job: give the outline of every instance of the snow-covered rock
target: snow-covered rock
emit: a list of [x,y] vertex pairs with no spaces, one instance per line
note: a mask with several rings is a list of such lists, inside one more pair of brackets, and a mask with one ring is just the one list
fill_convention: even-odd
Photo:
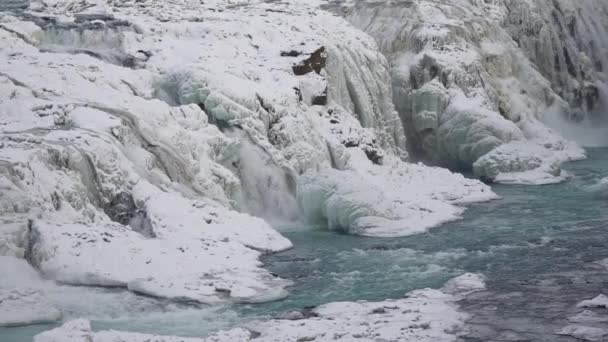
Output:
[[377,302],[340,302],[323,305],[297,317],[292,315],[287,319],[278,319],[252,322],[241,328],[220,332],[206,338],[183,338],[156,336],[114,331],[93,332],[88,321],[82,320],[71,321],[58,328],[40,334],[35,337],[34,342],[78,342],[91,340],[100,342],[121,341],[149,341],[166,342],[181,341],[190,342],[227,341],[293,342],[300,341],[410,341],[414,342],[455,341],[469,315],[458,310],[457,301],[467,294],[485,288],[482,278],[474,274],[466,274],[453,279],[440,290],[426,289],[409,292],[404,298]]

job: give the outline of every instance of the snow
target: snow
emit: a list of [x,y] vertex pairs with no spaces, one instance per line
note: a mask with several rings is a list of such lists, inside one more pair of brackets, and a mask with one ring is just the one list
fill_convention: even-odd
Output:
[[497,197],[489,187],[478,182],[439,168],[432,168],[416,164],[409,164],[396,160],[389,160],[381,167],[375,165],[365,166],[365,156],[355,151],[351,151],[349,162],[350,170],[338,171],[329,169],[320,174],[304,175],[298,184],[298,198],[305,217],[312,222],[327,222],[329,228],[366,236],[385,237],[405,236],[424,232],[429,229],[442,223],[459,218],[464,209],[459,204],[493,199]]
[[586,341],[605,341],[608,337],[608,331],[604,323],[608,322],[608,316],[605,309],[608,309],[608,297],[600,293],[596,298],[581,301],[575,306],[578,308],[584,308],[588,309],[569,317],[568,320],[571,324],[566,325],[561,329],[555,332],[556,334],[569,336]]
[[601,294],[592,299],[582,301],[576,305],[578,306],[576,307],[585,308],[608,308],[608,297],[605,295]]
[[[584,3],[568,0],[555,2],[461,1],[393,1],[380,6],[374,1],[328,2],[327,8],[345,16],[352,24],[372,35],[390,62],[395,106],[401,116],[408,139],[408,146],[415,156],[443,165],[459,169],[477,169],[484,179],[507,183],[546,184],[565,180],[556,169],[562,162],[584,158],[584,150],[561,136],[576,131],[581,140],[590,133],[588,121],[603,122],[602,99],[601,91],[607,77],[600,66],[605,64],[605,54],[598,52],[608,49],[607,35],[608,25],[601,15],[608,9],[605,2],[595,0]],[[535,153],[535,159],[542,158],[543,168],[534,170],[525,165],[531,158],[530,153]],[[492,150],[512,142],[528,145],[531,150],[507,147],[500,151]],[[545,20],[556,12],[560,13],[555,22]],[[579,41],[599,43],[596,49]],[[567,22],[571,22],[573,30],[566,32]],[[484,167],[474,167],[478,160]],[[589,60],[597,61],[594,67],[590,64]],[[514,163],[518,158],[526,161]],[[567,14],[561,11],[568,7]]]
[[[284,298],[289,282],[274,276],[260,265],[260,255],[290,249],[291,243],[272,228],[265,220],[311,220],[354,234],[388,237],[416,234],[461,216],[464,204],[496,198],[489,186],[446,170],[407,162],[405,133],[411,134],[410,146],[452,166],[472,167],[477,160],[489,160],[479,170],[498,181],[539,182],[558,177],[556,164],[573,158],[575,148],[540,124],[541,112],[559,112],[568,106],[512,45],[490,39],[494,21],[478,30],[467,22],[477,17],[499,20],[505,15],[499,5],[487,4],[462,19],[451,6],[425,2],[394,12],[411,19],[413,42],[401,42],[402,29],[388,22],[393,16],[370,16],[384,22],[369,29],[373,35],[390,25],[386,40],[377,40],[388,61],[372,38],[312,2],[303,2],[156,0],[128,1],[102,0],[36,0],[24,16],[0,17],[0,253],[25,259],[50,280],[76,285],[117,286],[149,296],[211,304],[227,302],[260,302]],[[320,320],[308,318],[301,322],[270,321],[264,338],[271,340],[275,328],[302,334],[309,328],[331,329],[338,324],[347,341],[354,334],[385,334],[389,340],[400,335],[429,340],[446,337],[445,329],[461,325],[464,316],[453,307],[454,293],[425,289],[385,305],[416,308],[427,324],[410,327],[419,314],[413,311],[367,329],[364,324],[379,303],[330,304],[317,310]],[[24,313],[21,322],[57,318],[40,287],[20,293],[12,286],[4,305],[18,306],[29,296],[36,301],[36,312]],[[78,332],[73,336],[115,340],[115,333],[94,333],[82,322],[66,327]],[[481,36],[483,44],[476,46],[451,30],[454,25],[464,25],[471,37]],[[477,287],[480,279],[471,278],[448,291]],[[444,322],[433,317],[436,313],[446,314]],[[353,315],[335,313],[337,309],[353,311]],[[538,145],[538,149],[521,148],[520,144]]]
[[118,224],[95,225],[73,224],[56,225],[37,221],[32,228],[31,260],[45,276],[64,283],[76,285],[121,286],[135,292],[157,297],[206,303],[216,303],[224,301],[251,302],[275,300],[286,296],[285,288],[290,282],[276,278],[261,268],[257,259],[259,253],[227,238],[215,241],[212,237],[198,238],[178,238],[148,239]]
[[580,313],[575,315],[568,318],[569,321],[575,323],[603,323],[608,322],[608,315],[601,315],[589,310],[585,310]]
[[18,289],[9,291],[0,289],[0,326],[16,326],[43,323],[52,323],[60,320],[62,316],[60,311],[51,304],[38,292]]
[[35,337],[34,342],[60,342],[68,341],[77,342],[91,340],[103,342],[126,340],[131,341],[185,341],[189,342],[228,341],[272,341],[276,342],[301,341],[410,341],[414,342],[435,341],[456,341],[458,333],[462,331],[468,315],[458,310],[457,301],[467,294],[485,288],[481,276],[474,274],[466,274],[451,280],[445,287],[439,290],[429,289],[416,290],[408,293],[404,298],[377,302],[340,302],[325,304],[301,315],[290,314],[287,319],[276,319],[252,322],[243,327],[217,333],[206,338],[181,338],[166,336],[156,336],[115,331],[107,331],[93,332],[88,321],[78,320],[67,322],[63,326],[40,334]]
[[22,259],[18,259],[10,256],[0,256],[0,287],[0,327],[5,326],[15,326],[42,323],[51,323],[60,320],[62,316],[61,312],[46,298],[44,294],[30,286],[42,281],[36,271]]
[[578,325],[569,325],[557,331],[556,334],[561,335],[565,335],[574,337],[574,338],[586,341],[598,342],[605,341],[608,336],[608,331],[605,329],[595,327]]
[[476,176],[494,182],[508,184],[527,184],[538,185],[558,183],[568,178],[566,172],[560,170],[561,160],[544,148],[521,141],[517,141],[502,145],[481,157],[473,165],[474,171]]
[[[57,231],[88,230],[98,235],[123,225],[124,236],[114,242],[125,251],[129,245],[146,251],[157,245],[187,244],[187,240],[205,240],[227,256],[236,251],[248,260],[241,262],[267,295],[249,294],[232,298],[238,301],[282,297],[283,283],[266,281],[266,274],[254,266],[261,252],[277,252],[292,246],[257,215],[269,220],[325,219],[329,226],[360,235],[397,236],[423,232],[430,227],[458,218],[464,209],[459,204],[495,198],[488,186],[445,171],[406,163],[405,134],[392,100],[389,66],[372,39],[350,26],[346,21],[317,8],[315,4],[247,2],[237,3],[176,1],[166,2],[150,0],[143,2],[67,1],[37,2],[28,13],[34,22],[7,16],[2,18],[1,90],[7,100],[0,103],[3,132],[7,134],[0,156],[6,163],[1,174],[4,196],[1,200],[5,222],[15,228],[2,245],[17,256],[28,241],[28,221],[53,238],[41,242],[40,251],[74,242],[69,239],[57,239],[45,227],[55,227]],[[134,280],[154,274],[108,272],[109,266],[58,253],[49,260],[48,275],[64,281],[102,285],[108,282],[159,296],[178,297],[182,295],[162,291]],[[307,189],[319,183],[340,189],[330,203],[319,203],[330,216],[303,209],[304,199],[323,195]],[[214,270],[214,276],[236,283],[231,268],[242,270],[228,262],[224,271]],[[82,253],[108,253],[109,245],[98,244]],[[202,301],[217,301],[214,294],[184,296]],[[127,259],[144,257],[124,252]],[[86,267],[97,270],[87,276]],[[278,284],[274,292],[267,285]]]

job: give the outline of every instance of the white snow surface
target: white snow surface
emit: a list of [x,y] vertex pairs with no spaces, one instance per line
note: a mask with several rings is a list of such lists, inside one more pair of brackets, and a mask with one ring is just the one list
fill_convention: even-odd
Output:
[[461,205],[468,202],[489,200],[497,197],[490,188],[478,182],[450,172],[445,169],[428,167],[420,164],[409,164],[396,160],[387,161],[384,166],[364,165],[365,157],[361,151],[352,150],[345,172],[329,169],[323,172],[303,175],[298,185],[298,198],[305,216],[312,220],[327,222],[330,229],[336,229],[355,234],[380,237],[393,237],[410,235],[423,232],[442,223],[459,218],[464,209]]
[[42,281],[36,270],[33,269],[25,260],[16,258],[11,256],[0,256],[0,303],[0,327],[54,322],[61,319],[62,315],[61,311],[48,301],[45,295],[32,285]]
[[603,323],[608,322],[608,317],[606,310],[608,307],[608,298],[605,294],[601,294],[591,299],[583,300],[575,306],[581,308],[587,309],[568,318],[569,324],[554,333],[561,335],[571,336],[577,339],[588,341],[605,341],[608,337],[608,330]]
[[206,338],[182,338],[166,336],[160,336],[114,331],[93,332],[87,320],[78,320],[67,322],[63,326],[40,334],[35,337],[34,342],[70,342],[93,341],[99,342],[140,341],[172,342],[177,341],[191,342],[228,341],[292,342],[301,341],[408,341],[412,342],[455,341],[469,316],[458,310],[457,301],[467,294],[485,288],[482,276],[474,274],[466,274],[453,279],[440,290],[426,289],[409,292],[404,298],[377,302],[340,302],[323,305],[308,313],[309,317],[292,315],[290,319],[277,319],[253,322],[243,327],[217,333]]
[[608,337],[608,330],[600,328],[591,326],[579,325],[569,325],[555,332],[558,335],[562,335],[571,336],[577,339],[585,341],[600,342],[605,341]]
[[121,286],[135,292],[170,299],[195,301],[212,304],[227,300],[239,302],[255,302],[279,299],[287,295],[284,289],[290,282],[274,277],[261,268],[257,259],[259,252],[246,247],[236,239],[215,240],[210,237],[193,238],[187,234],[173,238],[147,239],[129,229],[117,224],[96,225],[76,224],[55,225],[37,221],[32,228],[32,242],[31,261],[48,277],[64,283],[76,285]]
[[582,301],[576,305],[578,306],[576,307],[585,308],[608,308],[608,296],[604,295],[605,294],[601,294],[592,299]]

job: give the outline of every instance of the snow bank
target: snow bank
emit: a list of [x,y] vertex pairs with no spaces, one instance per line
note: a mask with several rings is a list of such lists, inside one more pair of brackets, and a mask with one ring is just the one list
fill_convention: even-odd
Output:
[[71,321],[58,328],[40,334],[35,337],[34,342],[77,342],[90,340],[99,341],[113,341],[117,340],[170,342],[175,341],[199,342],[210,341],[272,341],[276,342],[317,341],[418,341],[456,341],[469,315],[459,311],[455,302],[467,294],[484,288],[483,278],[474,274],[466,274],[452,280],[441,290],[426,289],[409,292],[404,298],[377,302],[342,302],[326,304],[304,313],[286,315],[292,319],[277,319],[265,321],[257,321],[240,328],[221,332],[206,338],[182,338],[155,336],[114,331],[93,332],[88,321],[82,320]]
[[77,285],[122,286],[136,292],[158,297],[207,303],[216,303],[224,301],[249,302],[267,301],[282,298],[287,294],[283,289],[289,282],[275,277],[261,268],[257,258],[260,253],[246,247],[237,241],[226,238],[215,240],[211,237],[195,239],[187,235],[168,239],[147,239],[123,226],[115,224],[97,225],[71,224],[57,225],[36,221],[32,227],[30,259],[46,276],[64,283]]

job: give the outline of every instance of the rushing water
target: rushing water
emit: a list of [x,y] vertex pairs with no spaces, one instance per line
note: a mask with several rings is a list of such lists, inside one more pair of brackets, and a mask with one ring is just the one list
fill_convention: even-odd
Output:
[[[97,329],[111,328],[155,333],[200,336],[214,330],[229,327],[254,318],[275,316],[284,311],[340,300],[380,300],[401,296],[412,289],[441,286],[447,279],[466,272],[479,272],[487,276],[488,290],[472,295],[461,303],[462,309],[472,314],[467,341],[529,340],[534,341],[575,341],[569,337],[556,336],[553,332],[567,324],[567,317],[583,310],[574,308],[578,301],[596,296],[608,285],[608,270],[595,262],[608,257],[608,189],[598,185],[601,178],[608,176],[608,149],[590,149],[588,160],[569,164],[564,167],[574,176],[568,183],[544,186],[494,186],[495,190],[503,199],[475,205],[465,212],[463,220],[447,224],[420,235],[394,239],[367,238],[339,234],[317,227],[290,227],[283,230],[296,246],[289,251],[269,256],[264,261],[271,271],[294,281],[290,296],[285,300],[271,303],[210,308],[200,307],[180,307],[168,304],[141,303],[137,296],[129,295],[129,301],[139,303],[139,310],[133,310],[131,304],[124,318],[118,310],[128,305],[116,305],[109,310],[105,308],[108,299],[123,298],[124,294],[107,293],[102,290],[90,298],[97,301],[85,310]],[[27,342],[33,334],[50,326],[0,329],[0,342]],[[82,308],[72,305],[70,316],[78,316]],[[95,304],[104,315],[96,314]]]

